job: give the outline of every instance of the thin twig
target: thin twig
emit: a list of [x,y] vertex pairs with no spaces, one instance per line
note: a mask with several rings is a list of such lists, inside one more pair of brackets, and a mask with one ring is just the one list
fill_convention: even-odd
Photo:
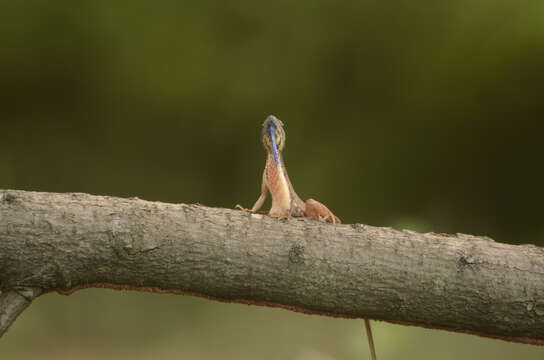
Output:
[[371,359],[373,360],[377,360],[376,355],[374,342],[371,328],[370,323],[371,322],[367,319],[364,319],[365,327],[368,341],[369,347],[371,354]]

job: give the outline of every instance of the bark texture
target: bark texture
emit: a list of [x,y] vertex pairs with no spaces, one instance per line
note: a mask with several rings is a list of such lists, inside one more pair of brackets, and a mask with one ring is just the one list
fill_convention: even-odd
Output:
[[174,204],[73,193],[63,194],[0,190],[0,289],[32,288],[69,293],[84,287],[132,288],[160,292],[173,292],[204,296],[220,300],[284,307],[293,310],[341,317],[366,318],[470,333],[514,341],[537,344],[544,344],[544,249],[529,245],[511,245],[498,243],[488,238],[461,234],[454,235],[416,232],[356,224],[334,225],[303,219],[280,220],[240,211],[196,205]]
[[41,291],[40,289],[31,289],[23,289],[3,291],[0,295],[0,337],[5,333],[20,314],[30,305],[34,298],[40,295]]

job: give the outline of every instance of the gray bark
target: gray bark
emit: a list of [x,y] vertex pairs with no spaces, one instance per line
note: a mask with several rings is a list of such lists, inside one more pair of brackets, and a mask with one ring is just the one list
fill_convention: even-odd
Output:
[[10,290],[0,293],[0,337],[5,333],[16,319],[31,303],[41,292],[41,289],[24,289]]
[[297,311],[350,318],[364,318],[464,332],[514,341],[537,344],[544,344],[544,249],[529,245],[511,245],[498,243],[488,238],[461,234],[452,235],[416,232],[356,224],[334,225],[303,219],[278,220],[265,216],[233,210],[196,205],[174,204],[82,194],[63,194],[0,190],[0,289],[32,288],[69,293],[77,289],[91,286],[138,289],[199,295],[222,301],[230,301],[282,307]]

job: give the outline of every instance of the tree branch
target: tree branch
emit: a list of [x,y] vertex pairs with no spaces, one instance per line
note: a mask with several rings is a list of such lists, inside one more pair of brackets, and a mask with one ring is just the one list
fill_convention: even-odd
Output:
[[20,314],[30,305],[34,298],[35,298],[41,294],[41,290],[39,289],[28,288],[28,289],[9,290],[0,294],[0,337],[5,333]]
[[220,300],[282,307],[297,311],[349,318],[365,318],[469,333],[525,343],[544,344],[544,249],[529,245],[517,246],[498,243],[488,238],[468,235],[427,234],[361,225],[332,225],[304,219],[278,220],[263,216],[226,209],[79,194],[63,194],[0,190],[0,289],[32,288],[69,293],[85,287],[107,287],[197,295]]

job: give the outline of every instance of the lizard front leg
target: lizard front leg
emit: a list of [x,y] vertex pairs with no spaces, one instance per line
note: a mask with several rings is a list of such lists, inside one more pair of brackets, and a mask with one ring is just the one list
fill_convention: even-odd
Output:
[[253,206],[251,210],[252,214],[256,212],[261,208],[265,201],[267,197],[268,191],[268,187],[266,179],[266,168],[263,172],[261,188],[261,193],[259,197]]
[[330,222],[334,224],[340,224],[341,220],[337,217],[323,204],[313,199],[308,199],[305,203],[304,215],[319,221],[323,220],[324,221]]
[[263,172],[263,175],[261,187],[261,192],[259,197],[251,209],[249,209],[245,208],[238,204],[234,208],[238,209],[252,213],[256,213],[263,205],[267,197],[268,192],[268,188],[266,180],[266,168]]

